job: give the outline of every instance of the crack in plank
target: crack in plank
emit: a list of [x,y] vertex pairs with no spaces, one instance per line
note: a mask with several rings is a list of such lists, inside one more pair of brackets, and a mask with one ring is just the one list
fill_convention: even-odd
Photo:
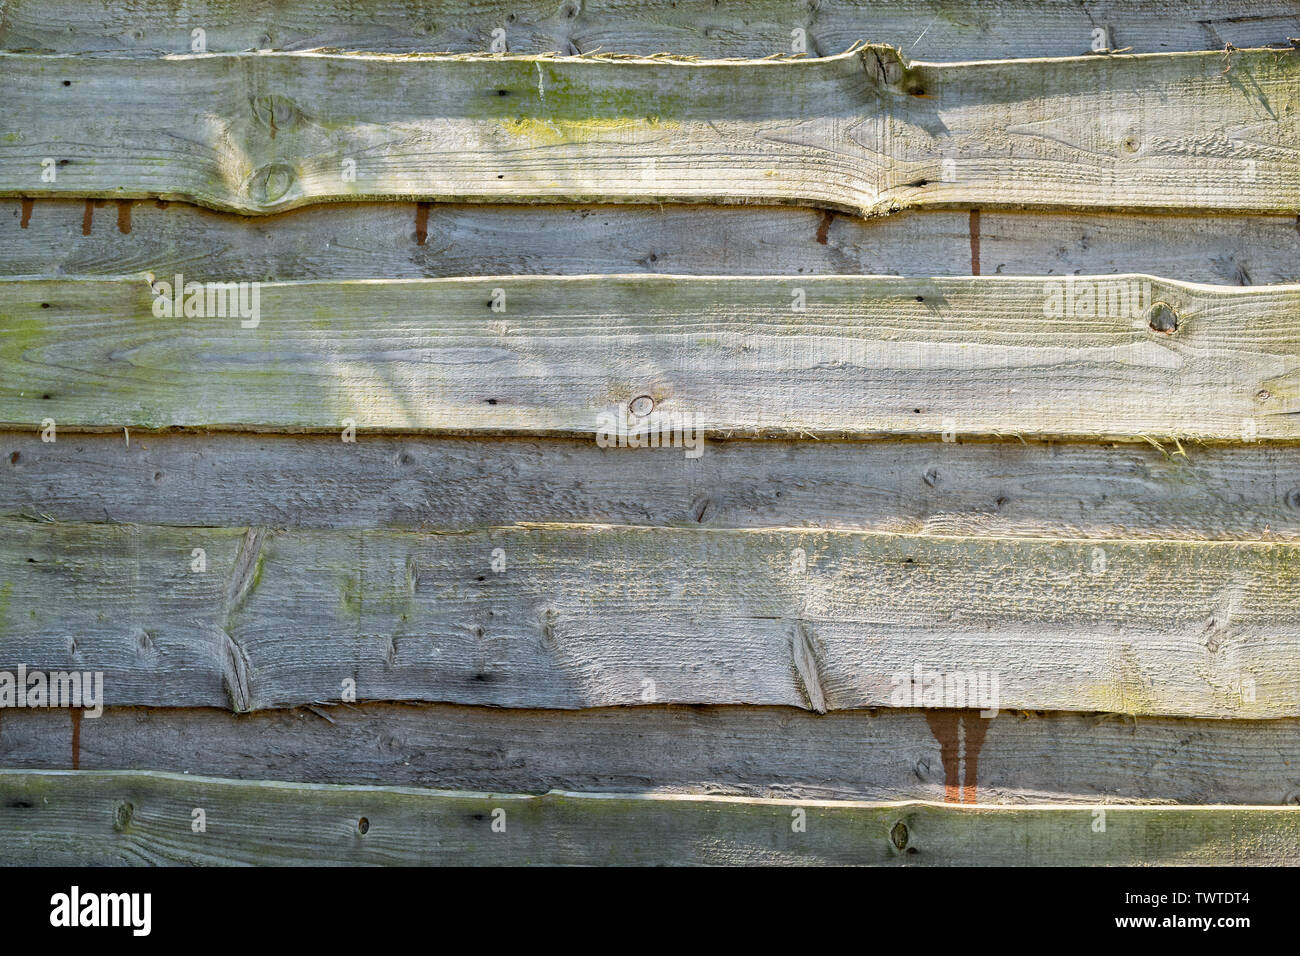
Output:
[[247,712],[253,710],[253,696],[251,688],[251,664],[245,651],[232,634],[231,618],[243,605],[259,576],[262,565],[262,549],[266,534],[266,529],[249,528],[241,541],[228,584],[219,630],[223,638],[222,651],[223,685],[235,712]]
[[820,714],[826,714],[827,708],[824,693],[821,685],[815,648],[815,636],[804,622],[800,621],[795,624],[792,634],[792,655],[796,672],[811,709]]

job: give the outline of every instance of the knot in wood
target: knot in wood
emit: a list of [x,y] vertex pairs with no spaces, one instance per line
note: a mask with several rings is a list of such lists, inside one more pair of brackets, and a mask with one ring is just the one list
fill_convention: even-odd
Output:
[[260,204],[272,204],[286,197],[296,181],[295,171],[289,166],[282,163],[271,163],[255,171],[249,179],[247,190],[251,199]]

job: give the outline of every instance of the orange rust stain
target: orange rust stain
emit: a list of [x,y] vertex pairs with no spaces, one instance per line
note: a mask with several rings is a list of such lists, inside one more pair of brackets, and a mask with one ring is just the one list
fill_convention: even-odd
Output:
[[72,767],[73,771],[79,769],[80,734],[81,727],[82,710],[77,708],[71,708],[70,712],[72,724],[71,745]]
[[959,781],[959,764],[960,750],[959,731],[960,711],[926,711],[925,716],[932,733],[940,745],[945,779],[945,802],[956,803],[962,802]]
[[980,210],[972,209],[969,216],[969,225],[971,260],[971,275],[980,276]]
[[828,210],[822,212],[822,218],[816,233],[816,240],[819,244],[828,245],[828,231],[833,219],[834,214]]
[[90,236],[93,223],[93,219],[94,205],[93,200],[86,200],[84,208],[82,227],[82,236]]
[[131,213],[132,201],[128,200],[117,200],[117,223],[120,234],[128,234],[131,232]]
[[963,714],[964,738],[964,763],[963,802],[972,804],[976,803],[976,787],[978,758],[988,730],[989,720],[980,717],[976,710]]
[[978,758],[987,733],[988,721],[980,717],[978,711],[935,710],[924,712],[932,733],[940,745],[945,781],[945,802],[976,804]]
[[24,229],[28,228],[33,208],[33,200],[25,197],[21,202],[21,211],[20,228]]
[[424,245],[427,238],[427,227],[429,211],[429,203],[417,203],[416,218],[416,240],[418,245]]

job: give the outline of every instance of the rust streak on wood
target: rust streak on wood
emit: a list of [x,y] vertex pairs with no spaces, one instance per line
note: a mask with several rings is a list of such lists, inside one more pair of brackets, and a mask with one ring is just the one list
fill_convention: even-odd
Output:
[[828,231],[834,217],[834,213],[829,210],[823,210],[821,219],[816,234],[816,240],[819,244],[828,245]]
[[980,268],[980,210],[972,209],[969,216],[969,226],[971,261],[971,274],[978,277],[981,273]]
[[987,733],[989,721],[981,717],[978,712],[972,711],[962,715],[964,732],[963,749],[964,764],[962,802],[976,804],[977,767],[979,755]]
[[23,198],[21,201],[21,211],[20,228],[24,229],[28,228],[31,217],[33,206],[33,200],[29,198]]
[[424,245],[427,237],[427,227],[429,211],[429,203],[417,203],[415,233],[417,245]]
[[988,730],[988,721],[980,717],[979,711],[926,710],[926,719],[932,733],[940,745],[945,781],[945,802],[973,804],[977,802],[977,776],[978,758]]
[[128,234],[131,232],[131,214],[132,200],[117,200],[117,223],[120,234]]
[[925,715],[931,731],[940,746],[945,782],[945,802],[952,803],[962,802],[959,772],[959,758],[960,752],[959,729],[960,714],[953,711],[926,711]]

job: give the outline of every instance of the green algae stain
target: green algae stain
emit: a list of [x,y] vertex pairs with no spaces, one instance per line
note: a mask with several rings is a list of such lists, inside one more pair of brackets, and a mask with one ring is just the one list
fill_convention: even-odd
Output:
[[341,609],[346,619],[360,622],[362,607],[362,584],[359,576],[347,575],[341,579],[339,588]]
[[678,129],[681,124],[663,120],[658,116],[634,119],[589,117],[582,119],[564,119],[517,116],[502,123],[503,128],[511,137],[549,145],[570,142],[578,142],[604,136],[627,135],[648,131]]
[[665,91],[659,83],[640,83],[637,76],[624,76],[621,82],[614,82],[609,73],[601,70],[595,75],[534,61],[514,65],[514,70],[501,70],[505,74],[485,96],[476,98],[471,115],[490,120],[553,124],[560,129],[572,127],[574,131],[653,128],[659,126],[675,128],[682,118],[693,113],[699,106],[698,97],[691,97],[681,89],[671,88]]

